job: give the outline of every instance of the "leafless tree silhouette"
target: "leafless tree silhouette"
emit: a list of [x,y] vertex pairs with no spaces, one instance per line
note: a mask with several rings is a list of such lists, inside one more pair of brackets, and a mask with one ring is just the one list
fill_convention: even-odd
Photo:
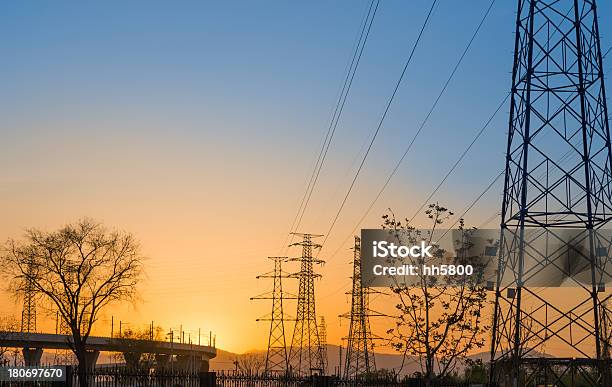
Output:
[[0,366],[7,365],[9,361],[9,355],[11,348],[2,346],[3,339],[6,339],[7,335],[11,333],[19,330],[19,325],[18,320],[11,316],[6,317],[1,317],[0,320]]
[[[451,374],[458,364],[465,361],[470,352],[485,345],[485,333],[488,328],[484,323],[482,313],[487,303],[486,290],[475,281],[470,279],[455,280],[448,275],[443,281],[420,273],[416,285],[397,284],[390,288],[397,298],[396,308],[398,312],[394,328],[388,330],[391,344],[396,350],[404,354],[418,357],[426,381],[428,385],[435,379],[439,379]],[[429,205],[426,214],[432,224],[429,230],[420,231],[409,225],[406,219],[404,223],[391,215],[383,215],[383,227],[397,234],[402,234],[403,244],[416,244],[423,240],[433,247],[433,257],[442,257],[445,252],[431,241],[434,233],[453,213],[436,203]],[[468,251],[467,242],[462,241],[460,251]],[[419,266],[426,262],[421,258],[413,262]],[[471,230],[464,230],[462,220],[459,228],[465,231],[464,235],[468,235]],[[465,262],[469,257],[458,257]]]
[[86,373],[88,365],[87,341],[101,310],[114,301],[134,300],[137,295],[136,286],[143,276],[143,258],[140,253],[139,245],[131,234],[117,231],[110,231],[100,224],[90,219],[83,219],[52,232],[45,232],[34,229],[27,230],[23,241],[9,240],[3,260],[10,278],[10,289],[16,294],[23,292],[26,283],[30,282],[43,301],[50,304],[59,312],[59,316],[69,328],[72,338],[71,345],[77,359],[80,384],[83,387],[87,386]]

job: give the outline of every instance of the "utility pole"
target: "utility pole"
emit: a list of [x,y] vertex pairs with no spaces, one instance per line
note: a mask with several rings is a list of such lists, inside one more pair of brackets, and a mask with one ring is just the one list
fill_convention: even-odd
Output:
[[[272,309],[270,314],[264,317],[257,319],[257,321],[269,321],[270,325],[265,365],[265,373],[286,373],[288,369],[288,355],[286,343],[284,323],[286,319],[284,313],[283,299],[295,299],[295,297],[283,291],[282,279],[288,277],[288,273],[283,272],[282,268],[282,264],[288,257],[267,257],[274,262],[274,267],[273,271],[257,276],[256,279],[269,278],[273,280],[273,287],[272,291],[251,298],[251,300],[272,300]],[[212,334],[208,344],[212,346]]]
[[[582,374],[592,375],[585,379],[585,386],[610,386],[610,361],[605,359],[605,348],[610,346],[610,338],[604,334],[610,323],[602,319],[610,310],[604,305],[605,289],[603,280],[610,269],[610,247],[603,243],[602,231],[612,217],[612,155],[596,0],[518,0],[504,188],[501,215],[501,231],[491,343],[491,384],[516,387],[534,380],[545,385],[563,385],[562,375],[573,375],[578,368]],[[538,273],[553,268],[561,272],[566,283],[573,287],[571,295],[558,296],[561,291],[539,282]],[[545,345],[554,346],[566,359],[542,359]],[[573,238],[582,249],[578,251],[569,250],[568,228],[577,235]],[[562,251],[575,253],[574,263]],[[537,240],[546,243],[545,248],[535,248]],[[553,244],[560,242],[566,248],[560,249]],[[580,279],[576,274],[577,266],[581,272]],[[532,322],[534,327],[526,327],[527,322]]]
[[300,271],[289,276],[295,278],[299,279],[299,288],[297,298],[297,312],[289,358],[289,365],[297,374],[306,375],[318,370],[321,374],[325,374],[325,366],[317,322],[315,304],[315,291],[314,280],[321,275],[314,273],[314,264],[321,265],[324,261],[313,257],[313,250],[321,247],[321,245],[313,243],[312,239],[323,235],[294,233],[294,235],[301,236],[303,240],[290,246],[302,246],[302,257],[288,259],[300,263]]

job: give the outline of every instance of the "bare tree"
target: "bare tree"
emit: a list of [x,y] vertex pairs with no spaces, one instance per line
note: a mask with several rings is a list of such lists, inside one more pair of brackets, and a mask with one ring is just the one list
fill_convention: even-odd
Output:
[[261,354],[257,353],[246,353],[239,356],[236,360],[238,369],[245,373],[252,374],[256,374],[264,370],[265,362],[265,356]]
[[140,329],[127,328],[122,331],[119,338],[123,340],[125,349],[121,355],[123,361],[129,366],[133,368],[150,369],[155,362],[155,354],[145,352],[151,341],[164,341],[163,327],[159,326],[155,326],[152,330],[152,326],[148,326],[145,328]]
[[3,346],[3,341],[13,332],[19,331],[19,324],[17,320],[12,316],[7,317],[0,317],[0,366],[4,366],[8,364],[10,360],[9,357],[11,353],[11,348]]
[[143,274],[143,262],[138,243],[131,234],[115,231],[109,231],[100,224],[89,219],[83,219],[73,224],[67,225],[55,232],[45,232],[34,229],[27,230],[23,241],[8,240],[3,260],[11,278],[10,289],[17,294],[23,293],[28,282],[41,297],[41,301],[51,304],[59,312],[59,316],[69,328],[72,339],[70,343],[77,359],[80,383],[83,387],[87,385],[86,373],[88,366],[87,341],[101,310],[112,302],[124,300],[134,300],[136,296],[136,287]]
[[[440,379],[452,374],[458,364],[465,361],[470,352],[484,346],[486,327],[481,316],[482,310],[486,305],[486,290],[473,281],[463,279],[457,280],[448,275],[442,280],[425,275],[420,271],[415,285],[397,284],[390,288],[398,300],[396,307],[398,314],[394,328],[388,330],[392,347],[406,355],[416,356],[420,361],[421,368],[428,386],[435,379]],[[432,241],[434,233],[453,213],[438,204],[430,204],[425,214],[431,222],[430,229],[422,232],[409,225],[408,219],[403,223],[388,215],[383,216],[383,227],[398,235],[402,234],[405,244],[416,243],[423,239],[433,246],[433,256],[440,258],[446,253]],[[467,251],[469,247],[462,243],[458,251]],[[421,259],[416,262],[420,266],[425,262]],[[463,230],[463,220],[459,228]],[[457,259],[466,259],[458,255]]]

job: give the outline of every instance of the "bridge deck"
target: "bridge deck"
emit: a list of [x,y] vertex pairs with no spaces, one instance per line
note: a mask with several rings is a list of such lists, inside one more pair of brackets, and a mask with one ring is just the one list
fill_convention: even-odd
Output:
[[[130,352],[130,349],[135,352],[178,355],[198,355],[210,359],[216,357],[216,349],[215,347],[192,344],[160,341],[143,340],[90,336],[87,342],[87,350],[118,352]],[[32,333],[10,332],[8,333],[3,333],[0,339],[0,346],[6,347],[25,348],[60,349],[71,349],[72,336],[68,335],[40,333]]]

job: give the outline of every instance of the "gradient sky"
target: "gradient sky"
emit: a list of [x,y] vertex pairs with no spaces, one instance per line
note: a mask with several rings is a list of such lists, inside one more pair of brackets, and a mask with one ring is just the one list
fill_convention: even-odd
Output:
[[[254,276],[271,269],[266,256],[279,254],[328,124],[368,2],[360,1],[308,2],[162,2],[150,1],[60,2],[13,2],[0,3],[0,111],[3,139],[0,146],[0,239],[20,237],[27,226],[51,230],[86,215],[138,236],[148,260],[148,276],[141,289],[142,303],[106,310],[103,323],[111,317],[137,325],[152,321],[163,326],[216,332],[218,346],[235,352],[265,347],[268,326],[254,320],[268,311],[268,304],[248,299],[268,289],[268,283]],[[328,261],[317,284],[318,312],[328,319],[329,341],[336,344],[349,328],[336,317],[349,309],[350,244],[342,245],[406,147],[436,97],[490,1],[468,1],[442,1],[437,5],[399,92],[348,203],[320,256]],[[361,226],[377,227],[387,207],[400,216],[411,216],[509,91],[516,1],[497,1],[449,88],[389,188]],[[383,0],[380,6],[355,81],[301,231],[325,234],[342,199],[369,137],[378,121],[431,3],[426,1]],[[503,167],[508,109],[506,105],[435,199],[460,213]],[[467,217],[467,223],[477,225],[498,211],[501,189],[497,184]],[[612,5],[600,0],[602,46],[605,51],[611,45]],[[18,316],[20,307],[3,292],[0,308]]]

